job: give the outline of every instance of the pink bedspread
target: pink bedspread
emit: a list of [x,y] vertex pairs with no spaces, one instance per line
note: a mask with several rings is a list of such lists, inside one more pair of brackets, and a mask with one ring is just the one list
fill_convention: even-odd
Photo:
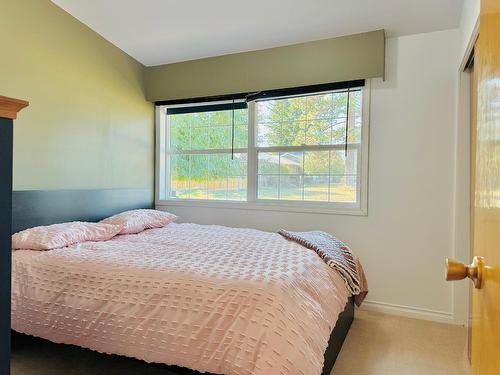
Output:
[[12,326],[14,330],[60,343],[73,344],[102,352],[119,354],[152,362],[180,365],[204,372],[231,374],[320,374],[329,337],[339,314],[344,308],[349,294],[340,276],[325,264],[317,254],[277,234],[254,230],[190,224],[171,224],[164,228],[148,230],[137,235],[124,235],[105,242],[89,242],[66,248],[44,252],[20,250],[13,253],[12,306]]

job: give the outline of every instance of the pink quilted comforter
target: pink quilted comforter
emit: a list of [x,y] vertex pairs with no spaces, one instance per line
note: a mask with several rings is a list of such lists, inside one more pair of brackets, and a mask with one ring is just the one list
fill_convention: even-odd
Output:
[[118,354],[153,362],[179,365],[200,371],[224,374],[293,374],[312,375],[322,373],[323,358],[331,331],[349,296],[343,281],[335,271],[327,266],[317,254],[277,234],[253,230],[191,224],[171,224],[164,228],[148,230],[136,235],[122,235],[105,242],[88,242],[65,248],[43,252],[24,250],[14,251],[13,258],[12,300],[12,326],[14,330],[60,343],[74,344],[101,352]]

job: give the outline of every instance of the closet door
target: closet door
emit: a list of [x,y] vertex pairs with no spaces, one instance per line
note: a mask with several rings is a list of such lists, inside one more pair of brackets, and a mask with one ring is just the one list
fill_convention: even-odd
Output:
[[475,75],[477,79],[477,108],[475,146],[475,172],[473,178],[473,255],[481,261],[476,274],[480,277],[482,268],[483,279],[479,289],[473,289],[472,297],[472,374],[477,375],[495,375],[500,374],[500,222],[500,0],[482,0],[479,27],[479,36],[475,46],[474,63]]

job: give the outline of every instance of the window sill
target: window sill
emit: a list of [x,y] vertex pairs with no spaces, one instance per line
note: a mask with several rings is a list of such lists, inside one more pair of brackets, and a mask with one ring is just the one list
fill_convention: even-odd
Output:
[[254,202],[232,201],[188,200],[156,200],[156,208],[163,208],[175,206],[178,207],[192,207],[209,208],[228,209],[251,210],[274,211],[301,213],[311,213],[337,215],[367,216],[367,209],[356,207],[346,204],[342,206],[336,204],[335,207],[328,207],[328,204],[307,203],[301,202],[298,204],[294,202]]

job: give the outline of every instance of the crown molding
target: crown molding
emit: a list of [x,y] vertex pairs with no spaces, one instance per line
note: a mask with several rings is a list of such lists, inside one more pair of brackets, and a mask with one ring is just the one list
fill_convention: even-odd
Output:
[[2,96],[0,94],[0,117],[11,119],[16,119],[18,112],[29,105],[29,102],[23,100]]

